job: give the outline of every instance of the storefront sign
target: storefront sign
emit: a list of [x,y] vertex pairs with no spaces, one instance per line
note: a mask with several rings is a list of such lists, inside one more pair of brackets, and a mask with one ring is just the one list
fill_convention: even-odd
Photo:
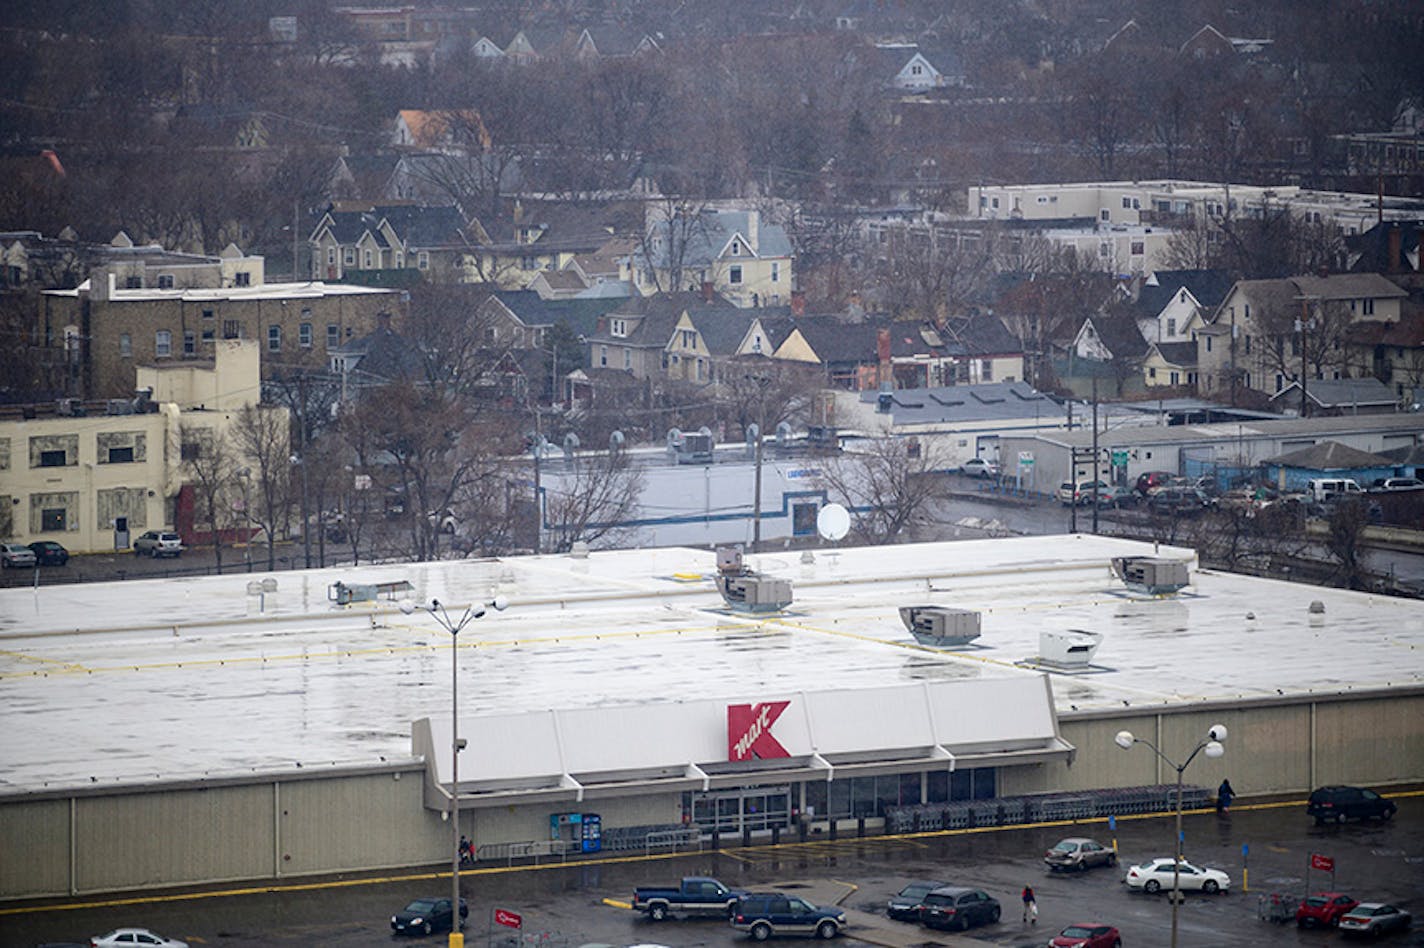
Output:
[[789,705],[790,701],[775,701],[755,704],[729,705],[727,709],[728,733],[728,760],[733,761],[760,759],[787,758],[791,754],[769,733],[775,722]]
[[1335,866],[1335,861],[1332,857],[1316,853],[1311,854],[1311,869],[1334,872]]
[[516,929],[522,928],[522,916],[516,913],[507,910],[496,908],[494,911],[494,922],[499,925]]

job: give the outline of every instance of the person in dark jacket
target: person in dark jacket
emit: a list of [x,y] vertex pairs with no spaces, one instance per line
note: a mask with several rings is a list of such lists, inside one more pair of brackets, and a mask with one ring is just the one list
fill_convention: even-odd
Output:
[[1038,919],[1038,912],[1035,895],[1031,886],[1026,885],[1022,890],[1023,912],[1023,921],[1036,924]]
[[1228,779],[1224,779],[1218,789],[1216,805],[1218,813],[1228,813],[1234,795],[1234,791]]

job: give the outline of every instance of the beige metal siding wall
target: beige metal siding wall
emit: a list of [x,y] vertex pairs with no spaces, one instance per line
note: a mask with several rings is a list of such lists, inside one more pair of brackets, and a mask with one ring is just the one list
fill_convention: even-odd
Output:
[[1316,757],[1313,785],[1417,782],[1424,779],[1424,695],[1407,698],[1368,699],[1320,705],[1316,710],[1315,745],[1325,750]]
[[76,804],[76,889],[86,892],[265,877],[271,873],[271,784],[79,798]]
[[277,787],[280,815],[280,835],[273,843],[280,848],[280,863],[275,874],[287,875],[432,864],[448,858],[451,846],[449,824],[423,805],[423,775],[419,770],[348,777],[342,779],[284,783]]
[[18,802],[0,808],[0,896],[15,894],[62,894],[70,892],[70,801],[66,799]]

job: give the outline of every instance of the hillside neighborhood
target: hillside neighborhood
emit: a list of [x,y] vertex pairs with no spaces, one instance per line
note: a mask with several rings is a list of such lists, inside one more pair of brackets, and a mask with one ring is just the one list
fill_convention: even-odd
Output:
[[[1424,86],[1387,51],[1424,33],[1419,11],[1362,2],[1335,5],[1359,41],[1326,46],[1282,3],[1228,11],[1207,3],[1147,12],[1110,0],[1007,5],[993,24],[976,4],[766,3],[729,33],[716,11],[624,3],[350,6],[258,4],[241,17],[182,10],[152,44],[143,81],[121,105],[110,101],[103,76],[125,68],[138,23],[99,19],[82,31],[55,30],[40,5],[24,5],[0,41],[26,68],[7,74],[0,202],[0,327],[0,537],[14,544],[58,543],[74,554],[128,549],[145,531],[175,531],[185,548],[276,563],[275,549],[301,545],[306,565],[332,557],[426,557],[644,543],[791,543],[814,536],[817,511],[840,503],[864,541],[910,540],[934,521],[962,470],[1007,496],[1061,497],[1123,520],[1118,528],[1206,540],[1228,519],[1257,551],[1282,530],[1338,536],[1339,583],[1361,583],[1348,552],[1370,531],[1424,526],[1424,311]],[[1168,508],[1137,483],[1160,471],[1195,498]],[[1359,502],[1317,488],[1324,479],[1356,484]],[[1130,91],[1122,79],[1151,64],[1152,81]]]

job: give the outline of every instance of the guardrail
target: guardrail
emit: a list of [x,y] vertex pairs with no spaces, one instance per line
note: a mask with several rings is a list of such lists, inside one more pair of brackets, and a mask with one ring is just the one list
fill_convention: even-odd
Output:
[[[1041,794],[968,801],[885,807],[886,832],[903,833],[1066,820],[1088,819],[1130,814],[1170,812],[1175,809],[1176,785],[1155,785],[1146,787],[1113,788],[1093,791]],[[1184,786],[1182,804],[1188,810],[1210,805],[1211,792],[1200,786]]]

